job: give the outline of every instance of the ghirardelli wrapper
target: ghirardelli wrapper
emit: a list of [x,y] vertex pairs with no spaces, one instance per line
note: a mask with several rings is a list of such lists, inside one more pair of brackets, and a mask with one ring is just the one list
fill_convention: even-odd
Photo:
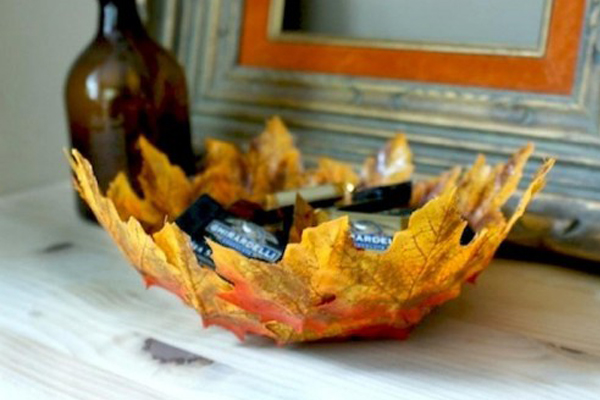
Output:
[[206,241],[208,238],[222,245],[233,249],[248,257],[272,263],[277,261],[282,257],[286,242],[282,241],[280,237],[254,222],[242,219],[227,211],[218,203],[208,195],[203,195],[175,221],[178,226],[191,237],[193,250],[201,264],[214,268],[214,263],[211,257],[212,252]]

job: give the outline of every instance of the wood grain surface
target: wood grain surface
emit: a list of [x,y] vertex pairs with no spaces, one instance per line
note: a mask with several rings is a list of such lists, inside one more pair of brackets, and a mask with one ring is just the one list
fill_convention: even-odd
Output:
[[[466,287],[462,296],[437,310],[405,342],[381,341],[316,344],[279,348],[262,339],[252,338],[242,345],[231,334],[217,328],[202,329],[199,317],[173,296],[159,289],[145,290],[139,277],[126,263],[101,229],[76,218],[69,185],[64,183],[0,199],[0,399],[370,399],[579,399],[600,399],[600,277],[551,266],[497,259],[474,286]],[[149,338],[199,355],[198,360],[180,364],[159,361],[143,348]]]

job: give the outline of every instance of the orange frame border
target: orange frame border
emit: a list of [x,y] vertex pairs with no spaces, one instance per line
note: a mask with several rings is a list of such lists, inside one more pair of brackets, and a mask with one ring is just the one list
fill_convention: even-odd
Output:
[[239,63],[244,66],[289,70],[395,79],[433,83],[566,95],[571,93],[574,85],[577,61],[585,11],[585,0],[555,0],[550,21],[546,54],[540,58],[494,55],[482,55],[405,50],[365,48],[307,43],[293,43],[271,40],[268,36],[268,27],[270,0],[246,0],[243,15]]

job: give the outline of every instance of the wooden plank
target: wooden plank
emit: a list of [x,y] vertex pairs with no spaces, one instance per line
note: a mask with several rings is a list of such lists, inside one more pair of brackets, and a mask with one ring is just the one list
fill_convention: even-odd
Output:
[[143,398],[160,400],[177,398],[167,394],[130,381],[116,374],[93,367],[47,347],[34,340],[26,338],[11,332],[7,329],[1,329],[0,334],[0,356],[3,360],[0,366],[0,375],[4,384],[3,390],[19,393],[19,398],[23,392],[30,398],[54,398],[61,399],[70,398],[74,399],[81,398],[104,400],[130,398]]
[[[500,398],[596,399],[600,390],[600,277],[554,267],[497,260],[475,286],[468,287],[461,297],[431,314],[406,342],[382,341],[318,344],[279,348],[258,337],[241,344],[229,333],[217,328],[203,330],[198,316],[173,296],[159,289],[145,290],[141,281],[98,227],[80,222],[72,212],[68,185],[59,185],[0,199],[0,356],[0,398],[10,398],[3,393],[28,393],[81,398],[103,398],[107,391],[124,394],[119,398],[235,398],[286,399],[330,398],[335,399],[396,399],[400,397],[429,399]],[[142,349],[147,338],[153,338],[200,355],[211,362],[180,365],[159,363]],[[56,387],[56,381],[68,383]]]

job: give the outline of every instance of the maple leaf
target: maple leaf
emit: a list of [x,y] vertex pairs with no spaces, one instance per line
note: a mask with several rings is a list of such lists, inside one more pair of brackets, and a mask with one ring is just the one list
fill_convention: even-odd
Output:
[[394,138],[387,142],[385,146],[379,151],[375,157],[368,157],[363,164],[362,177],[362,183],[367,186],[377,186],[397,183],[409,180],[414,168],[412,161],[412,154],[408,145],[408,142],[404,134],[397,134]]
[[[142,198],[134,191],[124,172],[119,173],[110,184],[106,195],[115,204],[120,217],[124,220],[134,216],[149,231],[154,231],[160,228],[166,220],[173,220],[189,207],[202,191],[211,190],[219,197],[220,193],[218,186],[215,182],[222,182],[222,176],[212,176],[208,177],[204,174],[197,175],[196,177],[188,178],[179,166],[171,164],[167,156],[151,144],[145,137],[141,136],[138,142],[142,158],[142,168],[138,178],[143,194]],[[224,195],[231,195],[231,191],[227,191]]]
[[317,168],[308,172],[308,182],[312,185],[321,185],[329,183],[336,183],[348,185],[352,188],[356,187],[359,183],[360,179],[357,173],[353,169],[351,165],[329,158],[324,157],[319,158]]
[[122,220],[126,220],[133,217],[139,221],[143,225],[145,229],[151,231],[160,227],[164,221],[164,214],[157,210],[149,200],[140,198],[131,186],[129,181],[124,172],[120,172],[110,184],[107,191],[107,196],[114,204]]
[[209,138],[205,139],[205,149],[204,162],[207,169],[224,166],[227,165],[232,176],[240,181],[244,180],[245,168],[246,169],[244,156],[238,147],[231,143]]
[[187,177],[184,171],[180,167],[170,163],[168,157],[153,146],[150,143],[143,135],[139,140],[139,144],[143,160],[142,169],[138,178],[141,187],[145,198],[149,200],[158,211],[167,216],[169,220],[173,220],[187,209],[194,199],[195,191],[191,181]]
[[[487,231],[488,240],[482,242],[480,247],[466,266],[464,274],[467,280],[473,281],[478,275],[488,264],[501,243],[506,237],[516,222],[524,213],[528,205],[535,195],[545,186],[546,176],[555,164],[555,159],[550,159],[545,162],[535,174],[530,184],[523,193],[517,207],[509,219],[507,220],[498,208],[489,208],[490,204],[494,204],[498,207],[506,201],[506,186],[517,188],[518,182],[505,182],[496,188],[496,192],[498,197],[490,202],[486,202],[488,209],[484,211],[486,217],[480,221],[478,229]],[[530,151],[522,151],[515,156],[509,163],[517,166],[515,173],[520,175],[524,166],[523,159],[529,157]],[[502,169],[507,168],[503,166]]]
[[414,209],[420,207],[443,192],[455,186],[458,179],[462,171],[460,167],[455,167],[450,170],[444,172],[439,176],[426,181],[413,182],[411,197],[409,207]]
[[205,155],[204,159],[205,167],[204,171],[193,178],[192,185],[194,188],[194,198],[198,198],[203,194],[209,194],[222,205],[227,206],[242,198],[249,198],[250,196],[245,189],[246,183],[247,169],[245,156],[235,145],[225,142],[212,139],[205,140]]
[[523,175],[523,170],[534,149],[534,145],[530,143],[515,153],[507,163],[500,163],[494,167],[487,165],[483,155],[479,155],[471,168],[463,172],[458,167],[438,177],[426,182],[419,182],[414,186],[411,204],[415,208],[427,203],[430,199],[447,191],[456,189],[458,207],[462,216],[469,221],[471,227],[477,231],[486,230],[488,239],[482,244],[465,269],[464,274],[468,280],[474,280],[481,271],[491,260],[495,252],[516,221],[524,212],[527,205],[531,199],[544,185],[545,177],[554,164],[554,160],[550,159],[544,163],[532,180],[527,190],[523,194],[520,204],[508,222],[502,213],[501,208],[515,191]]
[[302,236],[302,232],[307,228],[317,226],[321,222],[322,222],[317,213],[300,195],[297,195],[294,208],[293,221],[289,234],[289,243],[296,243],[300,241]]
[[231,284],[219,277],[213,270],[200,267],[190,244],[189,237],[173,223],[166,223],[161,230],[152,235],[146,232],[138,221],[132,217],[122,221],[112,200],[103,196],[95,179],[91,165],[74,149],[70,161],[74,176],[74,185],[93,212],[99,222],[108,233],[129,261],[140,273],[148,286],[158,285],[178,295],[184,302],[197,310],[203,317],[204,325],[219,325],[232,331],[242,340],[247,333],[259,334],[271,337],[275,336],[259,322],[259,318],[219,298],[218,293],[231,289]]
[[498,165],[493,168],[486,166],[484,156],[480,155],[473,166],[458,182],[460,207],[463,214],[470,222],[472,226],[476,228],[487,224],[486,219],[497,220],[498,212],[517,188],[523,174],[523,169],[534,150],[533,144],[529,143],[511,157],[507,163]]
[[268,194],[299,187],[304,183],[304,176],[300,153],[295,146],[293,137],[279,117],[274,117],[269,120],[263,133],[252,141],[250,149],[246,157],[249,174],[249,191],[255,200],[259,202]]
[[294,147],[292,137],[280,118],[273,118],[269,122],[265,131],[253,143],[249,153],[243,154],[234,144],[207,138],[205,145],[204,170],[194,176],[188,178],[179,166],[171,164],[167,156],[155,147],[143,136],[138,140],[142,158],[142,169],[138,179],[144,196],[138,195],[131,186],[124,173],[118,174],[110,185],[106,195],[116,204],[119,215],[124,219],[134,216],[149,232],[159,229],[165,221],[172,221],[188,208],[192,202],[203,194],[210,194],[213,198],[226,207],[239,200],[246,199],[263,205],[267,195],[282,188],[297,187],[305,180],[302,170],[299,151]]

